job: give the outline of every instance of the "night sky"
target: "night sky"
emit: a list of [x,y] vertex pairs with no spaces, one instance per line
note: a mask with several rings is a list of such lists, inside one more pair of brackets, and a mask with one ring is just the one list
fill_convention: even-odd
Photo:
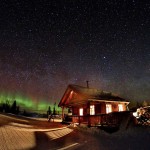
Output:
[[15,0],[11,1],[7,0],[2,0],[0,6],[0,86],[1,100],[5,100],[4,96],[17,100],[17,95],[21,95],[23,102],[30,100],[37,103],[43,102],[52,103],[56,101],[58,103],[67,88],[68,84],[75,84],[85,86],[88,79],[90,88],[96,88],[115,93],[130,100],[150,100],[150,2],[147,0],[105,0],[54,0]]

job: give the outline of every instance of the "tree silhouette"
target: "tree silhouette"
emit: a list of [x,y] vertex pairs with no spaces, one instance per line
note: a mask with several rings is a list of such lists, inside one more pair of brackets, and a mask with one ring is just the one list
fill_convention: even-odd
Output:
[[55,107],[56,105],[56,101],[54,104],[53,111],[53,115],[56,115],[56,111]]
[[11,107],[11,112],[14,114],[16,114],[17,111],[15,110],[17,110],[16,101],[15,99]]
[[3,111],[7,113],[11,112],[10,111],[10,107],[9,100],[8,101],[7,99],[5,104],[3,104]]
[[18,105],[16,108],[16,114],[19,114],[20,110],[20,107]]
[[141,107],[143,105],[139,102],[137,102],[136,105],[137,108]]
[[145,101],[143,101],[142,106],[144,107],[148,106],[148,103]]
[[51,108],[49,105],[47,112],[48,117],[51,113],[52,113]]

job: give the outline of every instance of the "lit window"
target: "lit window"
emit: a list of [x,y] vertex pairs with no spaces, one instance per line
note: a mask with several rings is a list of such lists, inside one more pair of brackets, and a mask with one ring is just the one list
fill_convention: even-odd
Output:
[[119,111],[123,111],[123,105],[122,104],[118,104]]
[[108,113],[112,112],[112,105],[110,104],[106,104],[106,113]]
[[95,115],[95,106],[94,105],[90,105],[90,115]]
[[80,108],[79,111],[79,115],[82,116],[83,116],[83,108]]

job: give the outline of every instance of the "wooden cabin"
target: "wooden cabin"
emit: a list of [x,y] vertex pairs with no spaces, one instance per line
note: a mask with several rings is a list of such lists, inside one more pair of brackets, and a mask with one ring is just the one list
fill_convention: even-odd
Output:
[[66,90],[58,106],[62,108],[62,116],[64,119],[64,109],[67,108],[71,113],[72,123],[82,124],[86,124],[89,126],[94,126],[111,123],[112,124],[118,123],[116,121],[117,112],[123,112],[128,110],[128,106],[129,102],[122,98],[109,92],[104,91],[87,87],[84,87],[76,85],[69,85]]

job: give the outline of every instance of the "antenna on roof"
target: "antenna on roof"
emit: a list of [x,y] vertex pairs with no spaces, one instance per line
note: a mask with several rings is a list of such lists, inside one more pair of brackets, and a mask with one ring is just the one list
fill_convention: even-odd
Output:
[[89,81],[87,79],[86,84],[87,82],[87,88],[89,88]]

